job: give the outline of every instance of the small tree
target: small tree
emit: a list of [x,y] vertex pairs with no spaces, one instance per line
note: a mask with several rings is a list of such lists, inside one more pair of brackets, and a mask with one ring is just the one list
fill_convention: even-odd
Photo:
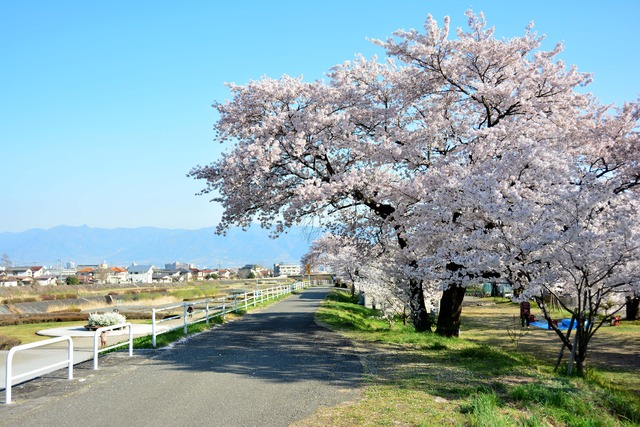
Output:
[[65,279],[65,283],[68,285],[79,285],[80,283],[78,277],[74,276],[69,276]]
[[1,258],[0,261],[0,266],[7,268],[11,267],[13,264],[12,260],[11,259],[8,254],[4,253],[3,253]]

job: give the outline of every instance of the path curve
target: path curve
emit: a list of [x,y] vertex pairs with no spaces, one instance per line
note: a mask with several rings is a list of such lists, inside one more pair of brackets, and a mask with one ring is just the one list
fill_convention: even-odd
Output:
[[118,353],[101,358],[100,371],[92,371],[87,367],[76,368],[76,379],[65,381],[63,375],[36,381],[17,387],[13,394],[16,403],[0,408],[0,425],[88,425],[103,426],[126,425],[149,426],[167,425],[284,426],[309,416],[321,406],[330,406],[359,398],[362,367],[354,349],[346,339],[314,323],[313,316],[329,288],[311,288],[260,311],[247,314],[239,320],[191,338],[168,350],[157,350],[130,358]]

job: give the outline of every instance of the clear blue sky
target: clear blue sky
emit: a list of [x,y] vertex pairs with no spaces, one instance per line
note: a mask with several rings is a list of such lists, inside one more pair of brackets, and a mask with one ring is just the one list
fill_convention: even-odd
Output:
[[222,149],[213,139],[212,126],[216,119],[211,103],[229,98],[224,82],[244,83],[263,76],[302,75],[308,80],[320,79],[330,67],[361,53],[367,56],[383,53],[366,38],[385,38],[397,29],[420,28],[429,12],[440,22],[448,14],[454,27],[466,26],[465,10],[483,11],[500,38],[520,35],[532,19],[539,34],[546,34],[547,49],[560,40],[565,43],[564,61],[596,76],[590,91],[604,102],[621,104],[636,99],[640,93],[639,70],[640,1],[488,1],[363,0],[283,1],[66,1],[0,0],[0,232],[52,227],[63,224],[110,228],[148,226],[191,229],[216,225],[222,210],[203,196],[194,195],[204,184],[184,176],[194,165],[211,163]]

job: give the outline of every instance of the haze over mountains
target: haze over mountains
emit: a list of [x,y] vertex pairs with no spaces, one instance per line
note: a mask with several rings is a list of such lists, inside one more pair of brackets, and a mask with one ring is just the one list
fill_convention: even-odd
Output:
[[231,229],[226,236],[216,236],[214,227],[195,230],[156,228],[152,227],[107,229],[84,226],[59,226],[49,229],[32,229],[21,232],[0,232],[0,254],[7,254],[15,265],[36,265],[53,266],[72,261],[78,264],[96,264],[106,261],[109,265],[152,264],[159,266],[176,261],[193,263],[201,268],[236,267],[251,263],[270,267],[273,263],[299,263],[302,256],[308,249],[312,240],[319,237],[305,228],[294,228],[277,239],[270,239],[267,231],[256,226],[244,231],[238,228]]

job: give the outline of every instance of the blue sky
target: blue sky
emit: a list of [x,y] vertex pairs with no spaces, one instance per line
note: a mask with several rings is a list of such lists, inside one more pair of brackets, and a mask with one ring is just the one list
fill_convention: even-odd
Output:
[[0,0],[0,201],[0,232],[52,227],[63,224],[110,228],[149,226],[192,229],[216,225],[222,210],[205,196],[195,196],[204,184],[185,176],[194,165],[211,163],[224,148],[215,142],[212,127],[217,117],[210,104],[229,98],[224,82],[242,83],[265,76],[302,75],[308,80],[320,79],[330,67],[361,53],[367,56],[383,53],[366,38],[385,38],[397,29],[420,28],[429,12],[440,22],[448,14],[454,27],[466,26],[465,10],[483,11],[499,37],[522,36],[525,26],[533,19],[537,33],[546,35],[546,49],[561,41],[566,45],[562,60],[594,75],[595,81],[588,89],[604,102],[620,104],[636,99],[640,93],[639,68],[640,1],[494,1],[357,0],[289,1],[118,1],[100,2],[70,1]]

